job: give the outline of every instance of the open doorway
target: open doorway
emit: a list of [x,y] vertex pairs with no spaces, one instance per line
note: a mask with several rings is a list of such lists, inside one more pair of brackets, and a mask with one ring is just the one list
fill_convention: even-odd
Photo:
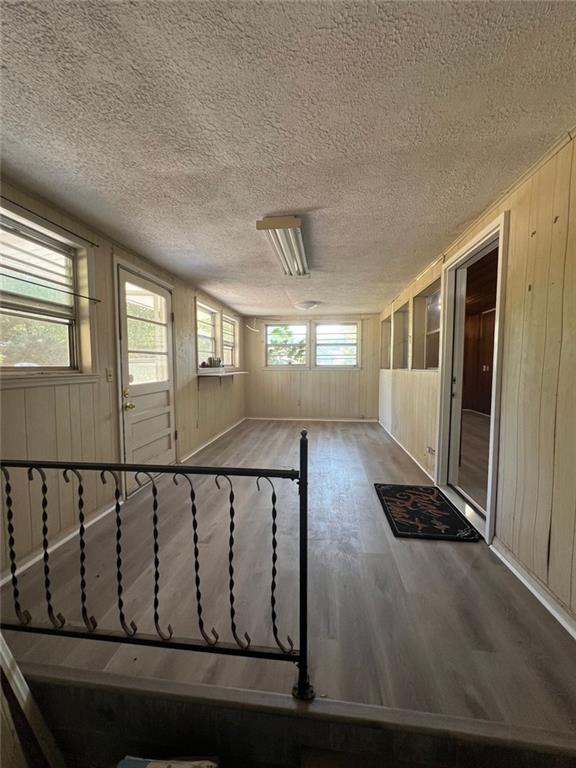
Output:
[[463,307],[457,306],[457,312],[464,311],[463,332],[455,341],[453,367],[457,376],[461,358],[461,397],[452,398],[452,438],[450,442],[449,484],[466,496],[485,517],[487,505],[491,415],[495,320],[498,270],[498,243],[470,265],[466,264],[458,268],[456,278],[457,284],[462,280]]
[[495,521],[500,394],[500,372],[504,263],[506,255],[506,235],[507,215],[502,215],[470,244],[445,265],[443,275],[443,327],[441,401],[438,463],[436,480],[439,485],[453,491],[462,502],[471,521],[476,517],[487,541],[492,540]]

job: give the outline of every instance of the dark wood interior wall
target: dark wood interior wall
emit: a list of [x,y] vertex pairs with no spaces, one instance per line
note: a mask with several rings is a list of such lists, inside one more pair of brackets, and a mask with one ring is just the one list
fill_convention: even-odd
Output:
[[490,415],[491,408],[492,370],[494,343],[495,317],[496,289],[497,285],[498,250],[495,249],[470,267],[467,276],[464,354],[463,398],[462,407]]

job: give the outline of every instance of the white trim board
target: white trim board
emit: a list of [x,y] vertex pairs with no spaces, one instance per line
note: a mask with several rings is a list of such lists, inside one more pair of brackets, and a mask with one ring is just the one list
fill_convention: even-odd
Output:
[[[435,482],[440,487],[448,485],[451,472],[454,468],[454,454],[450,455],[450,443],[458,445],[460,421],[452,422],[452,414],[455,404],[461,409],[462,387],[457,385],[454,391],[453,376],[461,378],[463,361],[463,347],[459,352],[455,348],[455,335],[463,332],[463,311],[457,295],[465,286],[457,279],[461,269],[465,269],[486,254],[497,240],[498,246],[498,274],[494,342],[488,479],[487,488],[486,519],[484,537],[489,545],[494,535],[497,510],[497,492],[502,370],[503,360],[503,337],[505,302],[505,284],[508,249],[509,212],[505,210],[442,265],[442,311],[440,341],[440,382],[438,402],[438,437],[437,442]],[[461,313],[456,312],[460,306]]]
[[567,609],[563,607],[546,587],[522,565],[504,544],[495,536],[490,547],[493,552],[528,589],[564,628],[576,641],[576,619]]
[[[19,577],[32,566],[43,559],[43,551],[39,550],[34,552],[23,558],[22,564],[18,563],[17,576]],[[78,528],[77,527],[56,536],[56,540],[48,548],[48,554],[51,554],[63,545],[78,535]],[[85,529],[89,528],[115,509],[115,503],[110,506],[101,509],[85,522]],[[11,575],[9,572],[0,578],[0,589],[11,581]],[[122,499],[119,503],[123,504]]]
[[435,482],[434,477],[402,444],[384,425],[379,419],[378,422],[379,424],[386,433],[410,458],[432,481],[434,484]]
[[182,464],[193,456],[206,448],[220,438],[238,426],[245,421],[247,417],[243,417],[236,422],[215,435],[207,441],[196,448],[191,452],[178,460],[177,464]]
[[360,419],[362,418],[332,418],[300,417],[283,417],[249,416],[245,420],[272,421],[282,421],[305,422],[332,422],[353,423],[379,423],[378,418],[374,417]]

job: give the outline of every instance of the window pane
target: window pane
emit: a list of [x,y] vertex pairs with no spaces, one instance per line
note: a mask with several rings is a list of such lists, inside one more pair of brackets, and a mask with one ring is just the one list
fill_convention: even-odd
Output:
[[307,325],[269,325],[266,329],[267,353],[267,365],[304,365],[306,361],[307,329]]
[[438,291],[427,297],[426,314],[426,328],[427,332],[436,331],[440,329],[440,312],[441,308],[440,291]]
[[358,328],[357,324],[349,323],[345,324],[316,324],[316,366],[356,366],[358,362]]
[[165,297],[134,284],[127,282],[125,285],[126,307],[127,315],[131,317],[162,323],[167,323],[167,302]]
[[0,229],[0,288],[6,299],[24,306],[40,308],[46,303],[62,314],[72,315],[74,302],[73,250],[55,243],[53,247],[46,243],[35,240],[33,236],[23,232],[16,231],[12,227],[18,227],[17,223],[12,223],[8,217],[2,216],[2,225]]
[[128,318],[127,322],[128,326],[128,350],[164,352],[167,352],[168,339],[167,328],[166,326],[132,318]]
[[212,328],[214,327],[215,313],[211,311],[198,306],[197,311],[197,319],[199,324],[202,323]]
[[440,335],[438,331],[427,334],[426,339],[426,361],[425,359],[426,368],[439,368],[439,343]]
[[68,321],[52,321],[37,316],[23,315],[0,311],[0,365],[12,367],[70,367],[70,326]]
[[129,352],[128,357],[129,379],[131,384],[139,384],[164,381],[168,380],[168,358],[166,354],[160,354]]

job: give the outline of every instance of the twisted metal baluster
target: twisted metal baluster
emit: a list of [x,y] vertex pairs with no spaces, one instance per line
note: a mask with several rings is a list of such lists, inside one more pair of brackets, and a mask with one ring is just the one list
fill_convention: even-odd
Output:
[[273,632],[274,638],[278,646],[284,653],[289,654],[293,652],[294,648],[294,644],[290,636],[287,634],[287,641],[288,645],[286,645],[279,639],[277,623],[276,602],[276,584],[277,570],[276,565],[278,557],[277,554],[277,511],[276,504],[277,498],[274,485],[269,477],[260,477],[256,480],[258,491],[260,491],[260,480],[264,479],[268,481],[272,490],[271,498],[272,508],[272,568],[271,591],[271,613]]
[[218,481],[220,477],[226,479],[230,486],[229,503],[230,507],[229,512],[230,516],[229,535],[229,594],[230,610],[231,630],[234,638],[239,647],[244,650],[248,649],[251,643],[251,639],[247,632],[244,632],[245,644],[238,635],[235,620],[235,610],[234,605],[235,601],[234,590],[234,569],[233,560],[234,556],[233,552],[235,523],[234,497],[233,486],[229,477],[225,475],[215,477],[215,482],[219,490],[220,486]]
[[42,481],[41,491],[42,495],[42,543],[43,553],[45,594],[49,619],[55,628],[59,629],[63,627],[66,621],[64,617],[60,612],[55,616],[52,604],[52,595],[50,590],[51,586],[49,561],[48,522],[47,505],[48,507],[46,477],[45,472],[40,468],[32,467],[28,469],[28,480],[32,482],[34,471],[37,471]]
[[132,636],[136,634],[137,630],[137,626],[133,620],[128,627],[124,613],[123,592],[122,561],[122,553],[121,540],[122,536],[121,529],[121,514],[119,478],[116,472],[109,470],[103,470],[100,475],[102,483],[106,485],[106,473],[108,473],[113,477],[115,484],[115,492],[114,490],[115,502],[116,536],[116,550],[117,558],[116,562],[117,576],[117,601],[120,623],[127,636]]
[[4,485],[6,504],[7,522],[8,542],[13,600],[15,612],[18,619],[22,625],[26,625],[30,623],[31,619],[30,613],[26,610],[22,610],[19,600],[20,595],[18,585],[17,570],[13,518],[13,500],[11,495],[12,489],[8,470],[4,467],[0,467],[5,481]]
[[72,468],[68,468],[63,471],[63,476],[66,483],[70,482],[68,474],[70,471],[76,476],[78,483],[78,507],[79,529],[80,567],[80,579],[81,601],[82,618],[89,632],[93,632],[97,627],[97,623],[94,616],[89,616],[86,605],[87,600],[86,591],[86,570],[85,566],[86,556],[85,550],[86,546],[84,537],[85,531],[84,498],[83,500],[84,490],[82,475],[76,470]]
[[157,632],[160,638],[165,641],[169,641],[173,635],[173,630],[170,624],[168,624],[166,633],[159,627],[159,578],[159,566],[158,521],[158,498],[157,500],[158,493],[156,485],[152,476],[147,471],[142,471],[135,474],[135,479],[139,486],[143,485],[138,476],[143,474],[150,482],[152,486],[152,501],[153,514],[152,518],[153,526],[153,531],[154,573],[154,591],[153,612],[154,624]]
[[206,633],[202,616],[203,611],[201,601],[201,588],[198,540],[199,542],[198,532],[197,511],[195,501],[195,493],[192,481],[189,476],[183,473],[174,473],[173,478],[174,485],[178,485],[177,477],[184,477],[189,484],[190,488],[190,498],[192,517],[194,552],[194,562],[198,623],[201,634],[207,644],[215,646],[219,639],[219,635],[213,627],[211,631],[213,639]]

